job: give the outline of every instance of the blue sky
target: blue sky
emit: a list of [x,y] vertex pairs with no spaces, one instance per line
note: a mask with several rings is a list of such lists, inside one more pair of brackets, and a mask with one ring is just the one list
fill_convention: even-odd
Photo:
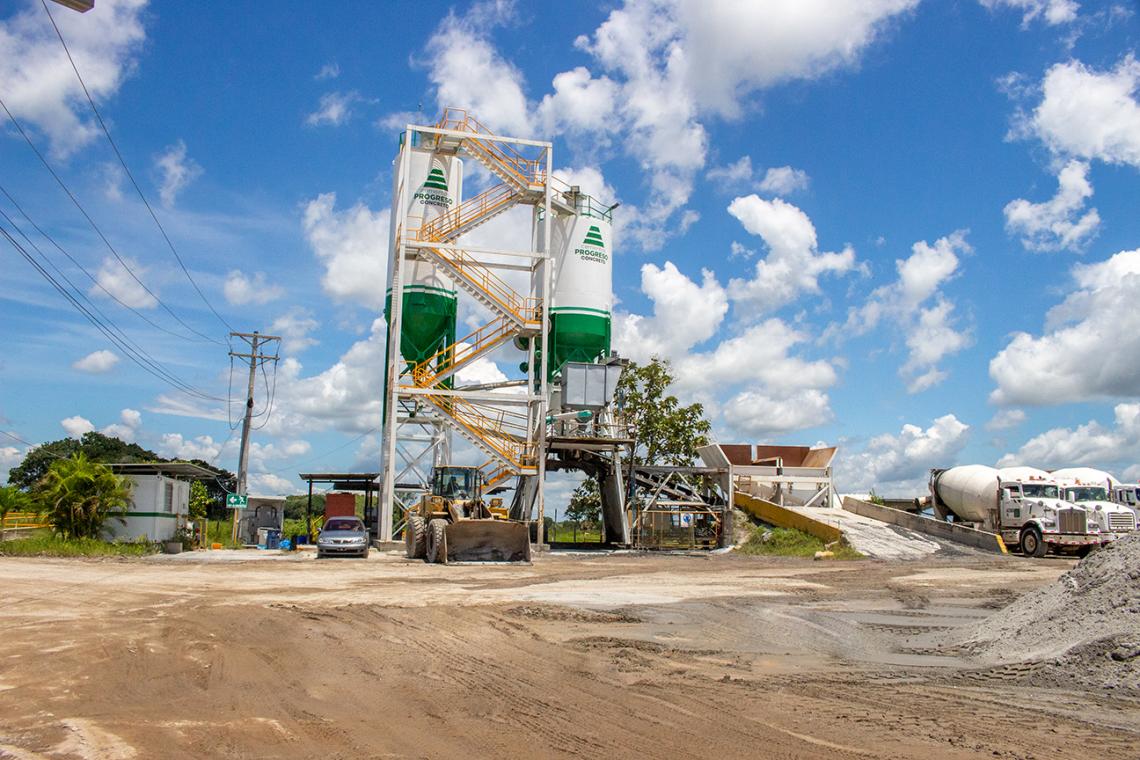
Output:
[[[1101,466],[1124,478],[1140,478],[1140,309],[1134,308],[1140,287],[1140,76],[1138,4],[1037,0],[721,2],[674,0],[580,3],[553,16],[547,3],[344,3],[188,3],[102,0],[85,16],[51,5],[56,20],[127,164],[219,320],[199,298],[113,156],[38,0],[0,3],[0,97],[156,301],[117,262],[5,116],[0,138],[0,184],[81,268],[54,249],[1,194],[0,207],[99,308],[167,372],[211,399],[189,395],[144,372],[97,332],[2,238],[0,405],[0,474],[33,444],[97,428],[172,456],[198,456],[235,469],[236,437],[227,421],[227,326],[286,335],[272,414],[254,439],[253,490],[291,491],[298,470],[373,468],[377,456],[390,175],[396,134],[410,118],[433,122],[444,106],[466,107],[500,133],[554,140],[558,170],[604,200],[617,200],[615,348],[639,361],[656,352],[675,363],[678,396],[706,404],[718,440],[839,444],[839,487],[905,493],[917,489],[928,467],[968,462]],[[530,233],[510,214],[480,232],[481,242],[509,246]],[[476,380],[509,375],[519,358],[506,351],[474,370]]]

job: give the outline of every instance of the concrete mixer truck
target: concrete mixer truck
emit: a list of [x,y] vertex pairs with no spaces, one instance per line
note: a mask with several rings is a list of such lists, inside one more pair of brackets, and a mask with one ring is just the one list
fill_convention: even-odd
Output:
[[1119,535],[1132,532],[1136,529],[1136,516],[1132,510],[1111,500],[1112,489],[1119,482],[1106,472],[1086,467],[1056,469],[1049,474],[1059,486],[1061,498],[1085,508],[1089,515],[1090,522],[1095,520],[1102,534],[1112,533]]
[[1050,551],[1084,554],[1094,548],[1111,541],[1114,535],[1102,535],[1095,521],[1090,521],[1085,508],[1060,500],[1057,483],[1029,468],[1009,468],[1001,470],[981,465],[968,465],[944,469],[932,469],[929,483],[931,500],[936,516],[943,520],[952,515],[958,520],[998,533],[1007,545],[1018,547],[1026,556],[1041,557]]

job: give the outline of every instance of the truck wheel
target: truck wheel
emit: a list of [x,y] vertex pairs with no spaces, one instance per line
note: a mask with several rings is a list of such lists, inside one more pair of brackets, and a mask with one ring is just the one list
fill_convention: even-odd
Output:
[[1040,531],[1036,528],[1031,527],[1023,530],[1020,537],[1020,545],[1023,556],[1040,558],[1044,556],[1047,550],[1047,546],[1043,540]]
[[424,519],[419,514],[412,514],[408,516],[404,531],[407,558],[414,559],[421,559],[425,557],[427,533]]
[[430,521],[427,527],[426,558],[426,562],[431,562],[446,563],[446,557],[445,534],[447,523],[445,519],[438,518]]

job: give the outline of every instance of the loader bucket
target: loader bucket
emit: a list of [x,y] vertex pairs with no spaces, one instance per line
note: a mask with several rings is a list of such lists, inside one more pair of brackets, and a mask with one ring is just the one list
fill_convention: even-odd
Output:
[[529,562],[531,558],[529,532],[525,523],[491,519],[469,519],[448,524],[446,528],[446,553],[448,562]]

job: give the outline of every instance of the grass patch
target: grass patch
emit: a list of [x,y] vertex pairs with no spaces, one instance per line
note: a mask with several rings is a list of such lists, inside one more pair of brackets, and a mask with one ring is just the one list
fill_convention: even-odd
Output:
[[146,541],[112,542],[95,539],[64,539],[45,531],[38,533],[0,541],[0,555],[7,556],[89,557],[116,556],[143,556],[157,553],[159,548],[158,544]]
[[[796,529],[775,527],[769,528],[759,526],[754,528],[751,536],[735,550],[746,555],[769,556],[813,557],[817,551],[825,551],[825,543],[820,539],[805,532]],[[861,559],[865,556],[842,542],[826,549],[834,553],[834,559],[845,560]]]

